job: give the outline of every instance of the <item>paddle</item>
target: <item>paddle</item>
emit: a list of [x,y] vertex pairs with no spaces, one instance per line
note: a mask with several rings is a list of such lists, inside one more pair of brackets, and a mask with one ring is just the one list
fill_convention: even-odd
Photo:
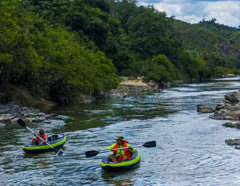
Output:
[[[20,118],[17,120],[17,123],[23,127],[28,129],[29,130],[35,135],[36,135],[34,131],[28,127],[24,121]],[[63,151],[64,150],[55,148],[47,142],[45,143],[50,146],[57,155],[62,155],[63,153]],[[39,135],[38,137],[43,141],[44,141]]]
[[[90,151],[86,151],[85,154],[87,158],[90,157],[98,155],[97,154],[101,152],[105,152],[107,150],[101,151],[92,150]],[[144,143],[142,146],[147,148],[156,147],[156,141],[151,141]],[[126,149],[130,147],[126,147],[124,148],[119,148],[115,150],[122,149]]]

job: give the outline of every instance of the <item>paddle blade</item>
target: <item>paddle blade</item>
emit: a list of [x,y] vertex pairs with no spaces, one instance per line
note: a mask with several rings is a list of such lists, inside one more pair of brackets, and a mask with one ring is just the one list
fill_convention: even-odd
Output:
[[17,121],[17,123],[23,127],[26,127],[26,124],[20,117]]
[[54,152],[58,155],[60,156],[63,155],[63,150],[61,149],[54,148]]
[[91,150],[93,151],[89,151],[85,152],[86,157],[88,158],[89,157],[96,156],[99,152],[100,151]]
[[147,148],[156,147],[156,141],[151,141],[144,143],[143,146]]

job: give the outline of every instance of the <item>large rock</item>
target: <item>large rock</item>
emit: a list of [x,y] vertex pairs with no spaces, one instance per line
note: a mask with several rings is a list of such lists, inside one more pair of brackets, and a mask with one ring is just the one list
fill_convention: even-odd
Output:
[[236,149],[240,149],[240,145],[238,145],[234,148]]
[[216,109],[213,107],[211,107],[200,105],[197,106],[197,111],[201,113],[213,113]]
[[236,124],[229,122],[227,122],[222,125],[226,127],[227,127],[240,129],[240,123],[234,123]]
[[225,96],[225,100],[226,100],[232,103],[238,103],[240,100],[240,93],[238,92],[233,92],[235,93],[230,93],[226,95]]
[[229,145],[240,145],[240,139],[228,139],[224,141],[226,142],[224,143],[227,143]]
[[213,112],[215,113],[209,117],[212,119],[227,120],[240,120],[240,110],[236,111],[234,111],[226,109],[222,109],[218,111]]

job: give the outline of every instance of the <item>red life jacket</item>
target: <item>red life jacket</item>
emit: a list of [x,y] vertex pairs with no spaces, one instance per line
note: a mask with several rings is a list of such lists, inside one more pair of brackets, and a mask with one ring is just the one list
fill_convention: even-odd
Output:
[[[45,132],[42,138],[44,140],[48,139],[47,138],[47,134],[46,136]],[[38,142],[40,138],[38,137],[40,137],[40,133],[38,133],[36,140]]]
[[[127,147],[126,149],[128,142],[128,141],[125,140],[124,143],[123,147],[125,148],[124,150],[125,156],[129,159],[133,158],[132,157],[132,155],[129,149]],[[113,149],[115,149],[117,150],[114,150],[114,154],[116,157],[117,151],[118,146],[119,146],[117,142]],[[119,161],[123,158],[121,158],[117,161]]]

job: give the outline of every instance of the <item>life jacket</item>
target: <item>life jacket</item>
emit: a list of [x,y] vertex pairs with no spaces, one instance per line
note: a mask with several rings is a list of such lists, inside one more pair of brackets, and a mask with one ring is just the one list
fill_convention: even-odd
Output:
[[[39,137],[41,136],[39,132],[36,139],[37,143],[38,142],[40,138]],[[47,134],[46,136],[45,132],[42,138],[44,140],[48,139],[47,138]]]
[[[133,158],[132,157],[132,154],[128,148],[126,148],[128,143],[129,142],[125,140],[124,143],[123,147],[124,149],[125,156],[129,159]],[[115,149],[114,152],[115,157],[116,155],[118,150],[117,150],[119,145],[118,144],[117,142],[113,149]],[[121,161],[122,158],[121,158],[119,159],[117,160],[120,161]]]

